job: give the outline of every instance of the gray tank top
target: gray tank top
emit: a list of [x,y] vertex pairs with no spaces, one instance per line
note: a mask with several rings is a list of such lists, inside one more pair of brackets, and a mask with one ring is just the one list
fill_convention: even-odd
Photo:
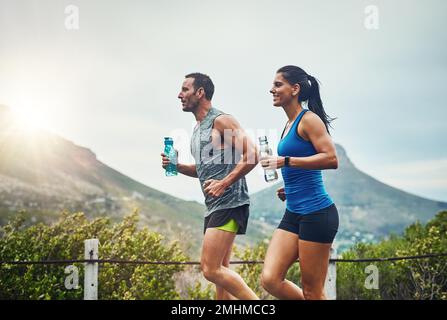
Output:
[[226,147],[222,149],[218,146],[214,147],[212,143],[212,131],[215,119],[224,113],[212,107],[206,116],[194,129],[191,141],[191,151],[196,163],[196,169],[202,190],[205,197],[205,203],[207,210],[205,213],[205,217],[217,210],[233,208],[241,206],[250,203],[247,185],[244,176],[226,189],[222,196],[215,198],[205,194],[203,186],[204,182],[209,179],[221,180],[227,176],[236,166],[240,159],[242,154],[236,151],[234,147]]

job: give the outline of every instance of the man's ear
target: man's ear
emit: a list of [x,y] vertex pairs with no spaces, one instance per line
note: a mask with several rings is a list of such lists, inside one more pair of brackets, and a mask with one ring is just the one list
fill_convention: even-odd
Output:
[[197,89],[196,93],[199,99],[201,99],[204,95],[205,93],[204,88],[201,87]]

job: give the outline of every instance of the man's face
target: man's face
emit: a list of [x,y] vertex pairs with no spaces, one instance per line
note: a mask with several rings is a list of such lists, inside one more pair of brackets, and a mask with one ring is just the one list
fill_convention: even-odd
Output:
[[178,97],[181,101],[183,110],[185,112],[191,112],[195,109],[196,109],[199,104],[199,98],[197,93],[194,89],[193,82],[194,84],[194,78],[186,78],[183,83],[182,86],[180,93],[179,93]]

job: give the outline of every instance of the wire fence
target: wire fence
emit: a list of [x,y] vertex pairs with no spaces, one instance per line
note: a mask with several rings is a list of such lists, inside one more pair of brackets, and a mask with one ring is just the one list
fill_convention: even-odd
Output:
[[[53,260],[31,261],[0,261],[0,266],[3,265],[60,265],[78,263],[87,263],[110,264],[123,264],[146,265],[200,265],[200,261],[155,261],[133,260],[109,259],[73,259],[71,260]],[[437,254],[431,254],[412,256],[393,257],[385,258],[375,258],[353,259],[329,259],[329,263],[343,263],[380,262],[422,259],[432,258],[447,257],[447,253],[439,253]],[[264,260],[240,260],[238,261],[230,261],[230,264],[263,264]],[[295,262],[299,262],[298,258]]]

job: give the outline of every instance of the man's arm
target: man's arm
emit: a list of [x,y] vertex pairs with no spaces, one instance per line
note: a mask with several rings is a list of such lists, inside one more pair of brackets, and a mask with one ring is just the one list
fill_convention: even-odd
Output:
[[199,178],[198,177],[196,169],[196,165],[192,164],[190,165],[182,164],[178,163],[177,166],[177,171],[184,175],[195,178]]
[[242,155],[234,169],[222,180],[207,180],[204,185],[205,189],[205,192],[215,197],[222,195],[226,188],[227,188],[250,172],[257,164],[259,160],[258,149],[245,132],[235,118],[229,115],[223,115],[218,117],[217,117],[214,123],[214,129],[218,131],[223,138],[226,146],[235,148],[235,151]]

